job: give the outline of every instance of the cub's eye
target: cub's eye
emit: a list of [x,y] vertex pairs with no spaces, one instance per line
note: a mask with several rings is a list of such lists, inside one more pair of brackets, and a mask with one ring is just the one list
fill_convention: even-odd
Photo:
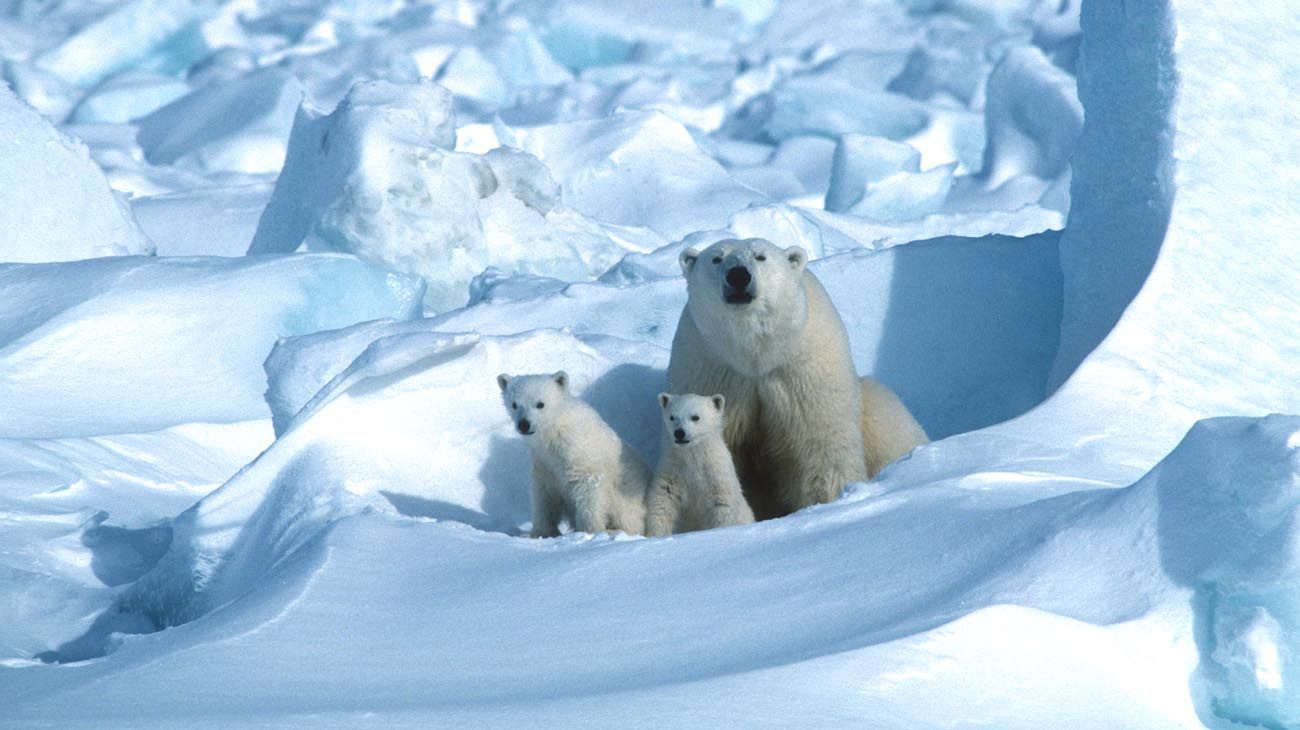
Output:
[[674,422],[678,419],[675,418],[677,417],[673,415],[669,415],[670,421]]
[[689,419],[693,422],[698,422],[701,418],[697,415],[692,415]]
[[761,254],[756,256],[756,260],[760,262],[766,261],[767,257]]
[[518,406],[517,402],[512,402],[511,404],[511,408],[513,409],[517,409],[519,407]]
[[712,263],[716,265],[716,264],[720,264],[722,261],[722,257],[720,256],[716,256],[712,258]]
[[536,404],[536,408],[539,409],[543,409],[545,405],[544,402],[537,402]]

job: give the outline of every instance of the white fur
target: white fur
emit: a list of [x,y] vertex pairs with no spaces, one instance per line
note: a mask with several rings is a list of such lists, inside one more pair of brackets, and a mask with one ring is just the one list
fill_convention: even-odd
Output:
[[[805,269],[806,253],[798,247],[781,249],[763,239],[721,240],[701,252],[687,249],[680,259],[688,282],[688,298],[673,343],[668,374],[668,388],[675,392],[722,393],[729,404],[725,435],[748,500],[759,517],[778,516],[806,506],[838,499],[846,483],[865,480],[913,447],[927,441],[923,430],[895,395],[874,380],[860,380],[855,374],[844,324],[817,278]],[[727,270],[739,266],[751,272],[753,301],[741,304],[725,302]]]
[[590,533],[619,530],[632,534],[643,534],[645,525],[645,495],[651,476],[648,466],[589,405],[567,393],[567,376],[562,371],[552,375],[498,376],[504,403],[518,431],[524,433],[532,455],[533,501],[533,537],[558,537],[560,520],[567,517],[574,530]]
[[754,515],[745,498],[723,435],[725,419],[725,399],[720,395],[709,397],[692,394],[679,395],[659,394],[665,429],[663,447],[657,471],[647,494],[646,535],[654,536],[754,522]]

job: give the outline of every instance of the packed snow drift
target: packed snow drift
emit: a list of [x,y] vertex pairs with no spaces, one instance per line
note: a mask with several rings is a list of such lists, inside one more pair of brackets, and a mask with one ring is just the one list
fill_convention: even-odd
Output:
[[[1286,3],[1088,0],[517,0],[64,0],[0,3],[0,560],[0,725],[7,727],[521,727],[608,722],[630,727],[1300,728],[1300,414],[1300,254],[1286,243],[1300,210],[1294,40],[1300,21]],[[649,465],[661,451],[660,393],[686,292],[678,255],[725,239],[753,237],[803,248],[847,330],[854,369],[894,389],[933,439],[834,501],[770,520],[667,537],[575,532],[534,540],[529,448],[502,407],[496,374],[568,372],[569,386]]]

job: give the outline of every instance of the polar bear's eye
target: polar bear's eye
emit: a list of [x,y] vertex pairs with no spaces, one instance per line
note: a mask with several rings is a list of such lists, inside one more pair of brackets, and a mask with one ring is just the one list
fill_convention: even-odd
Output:
[[756,260],[760,262],[766,261],[767,257],[761,254],[756,256]]
[[543,404],[545,403],[540,401],[536,403],[536,408],[539,409],[543,409],[545,404]]
[[517,409],[519,407],[518,406],[517,402],[512,402],[511,404],[511,408],[513,409]]
[[671,422],[676,422],[676,420],[677,420],[675,415],[670,415],[669,417]]
[[722,257],[720,256],[716,256],[712,259],[712,263],[716,264],[720,264],[722,261]]
[[701,418],[697,415],[692,415],[689,419],[693,422],[698,422]]

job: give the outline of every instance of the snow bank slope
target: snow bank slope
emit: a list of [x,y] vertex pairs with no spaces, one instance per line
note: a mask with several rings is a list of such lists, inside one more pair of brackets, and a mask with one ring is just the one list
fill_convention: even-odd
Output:
[[298,257],[166,258],[125,257],[54,264],[0,266],[0,379],[0,437],[42,438],[140,432],[195,421],[231,421],[265,417],[263,361],[278,338],[380,318],[407,318],[417,315],[422,287],[417,280],[390,273],[349,256],[324,254]]
[[[1293,475],[1300,417],[1206,421],[1148,476],[1129,488],[1059,493],[1061,485],[1031,478],[1009,485],[1004,474],[973,469],[958,478],[921,484],[887,478],[883,495],[859,494],[782,520],[659,540],[571,537],[553,541],[516,540],[459,526],[400,521],[379,514],[351,518],[316,542],[266,528],[294,510],[345,496],[342,486],[322,487],[321,471],[298,481],[296,500],[274,500],[248,522],[246,540],[287,539],[263,544],[264,568],[281,558],[273,575],[243,584],[267,588],[200,623],[125,644],[109,662],[34,670],[0,692],[21,697],[43,673],[58,671],[34,696],[15,705],[15,722],[71,720],[90,710],[109,726],[184,701],[196,724],[243,722],[231,705],[278,713],[320,712],[334,725],[355,722],[355,713],[375,713],[370,722],[507,724],[572,715],[593,719],[624,707],[627,726],[704,726],[723,716],[741,726],[778,717],[840,726],[868,716],[881,728],[997,726],[1007,728],[1075,727],[1186,728],[1199,726],[1187,681],[1198,657],[1190,582],[1209,590],[1251,585],[1265,563],[1279,590],[1300,570],[1297,553],[1276,553],[1277,541],[1300,538],[1300,493]],[[1264,605],[1279,631],[1218,655],[1235,668],[1274,653],[1291,657],[1298,628],[1283,593]],[[1223,626],[1244,612],[1223,605],[1194,619]],[[250,508],[217,493],[209,519]],[[753,694],[757,685],[804,701],[775,706]],[[1226,507],[1222,494],[1241,483],[1252,506]],[[339,636],[327,663],[319,661],[320,636]],[[278,548],[299,541],[309,548],[287,562]],[[201,662],[184,651],[158,651],[168,646],[203,646]],[[391,661],[414,645],[421,647],[419,660]],[[368,608],[362,621],[351,607],[363,597]],[[225,678],[217,687],[201,680],[213,671]],[[1288,687],[1294,668],[1275,664]],[[229,633],[251,622],[260,625],[254,633]],[[286,606],[281,591],[297,595]]]
[[0,83],[0,185],[4,190],[4,203],[0,208],[0,262],[46,262],[125,254],[152,253],[153,245],[140,233],[125,203],[115,198],[102,171],[91,161],[84,144],[55,129],[52,125]]

